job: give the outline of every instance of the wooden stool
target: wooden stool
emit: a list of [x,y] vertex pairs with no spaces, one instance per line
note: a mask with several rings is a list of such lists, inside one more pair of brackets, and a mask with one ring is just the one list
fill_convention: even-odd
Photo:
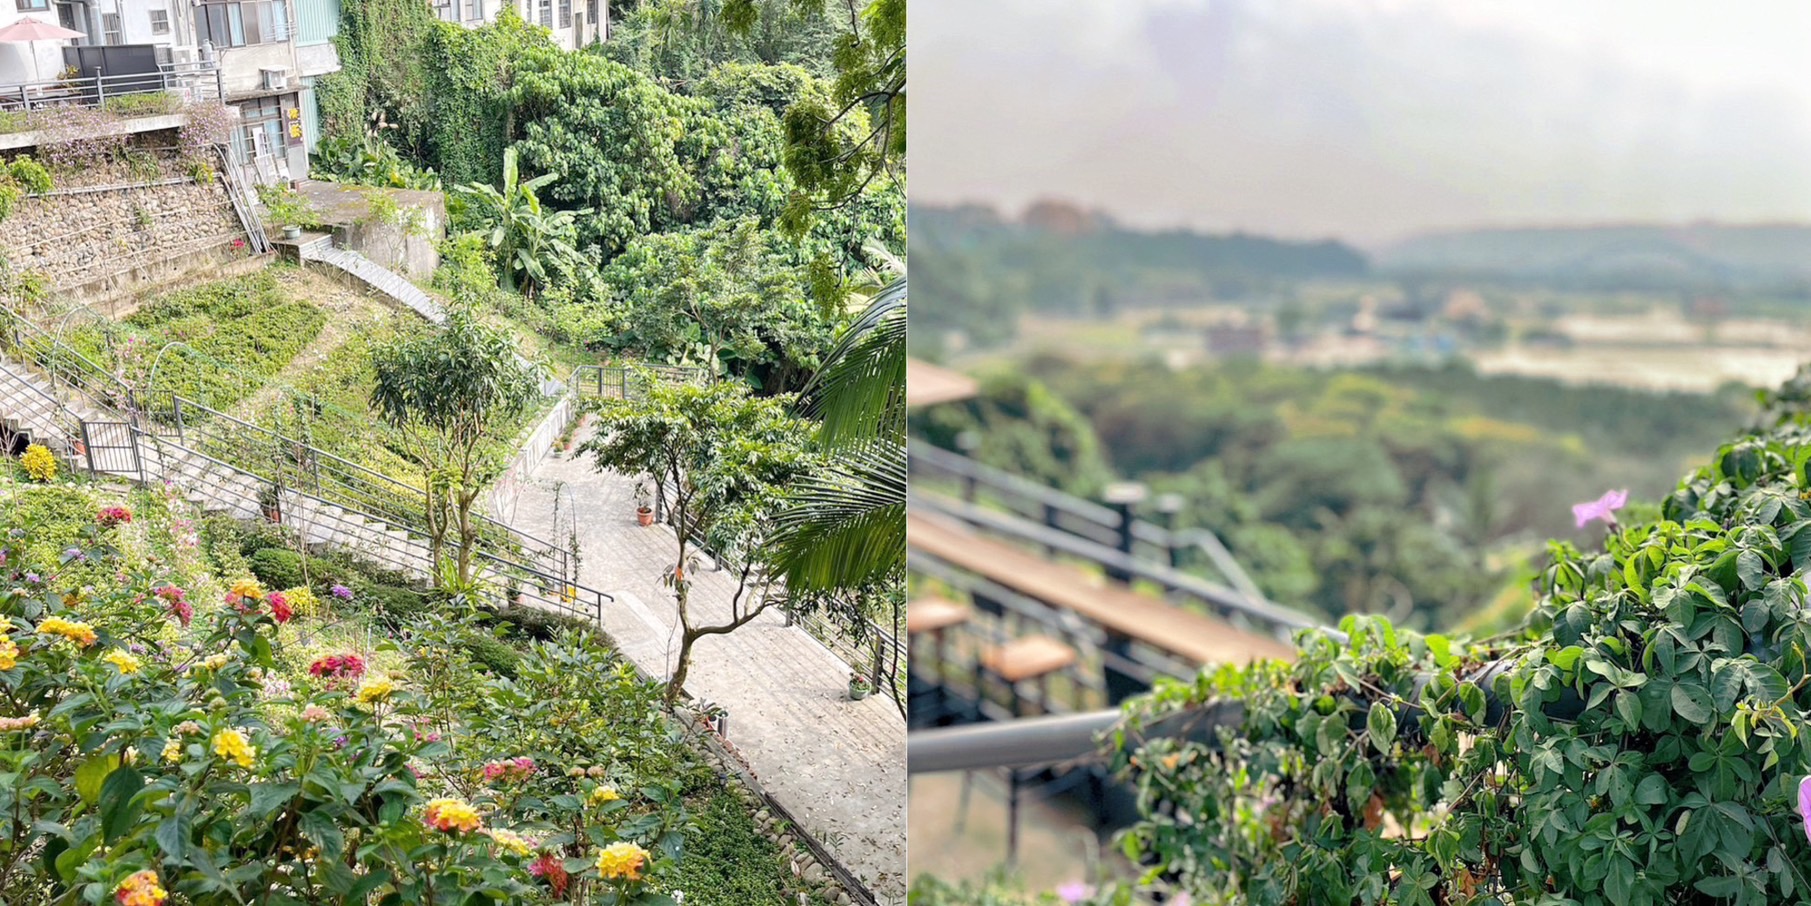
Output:
[[936,679],[933,688],[936,714],[929,715],[930,723],[937,723],[942,719],[948,696],[945,676],[946,634],[949,629],[965,624],[970,620],[970,608],[938,597],[924,597],[909,602],[906,626],[909,640],[928,634],[932,639],[932,658],[927,666]]
[[[1078,659],[1076,649],[1058,639],[1040,635],[1030,635],[986,648],[977,667],[977,695],[982,697],[987,673],[996,676],[1006,683],[1012,698],[1011,708],[1014,718],[1025,716],[1022,697],[1019,693],[1020,684],[1027,681],[1036,681],[1038,714],[1048,713],[1048,678],[1076,664]],[[1019,814],[1022,784],[1032,772],[1010,767],[1007,771],[1008,815],[1007,866],[1015,866],[1019,834]],[[959,824],[965,818],[972,774],[965,776],[959,807]]]

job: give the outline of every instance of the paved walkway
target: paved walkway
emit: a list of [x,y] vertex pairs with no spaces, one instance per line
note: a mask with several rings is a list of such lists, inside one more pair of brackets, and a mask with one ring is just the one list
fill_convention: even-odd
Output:
[[[750,764],[759,781],[884,902],[904,902],[906,859],[906,801],[905,724],[892,701],[878,694],[859,702],[847,700],[848,667],[801,629],[785,626],[782,615],[770,611],[730,635],[707,636],[695,644],[687,691],[727,709],[727,738]],[[635,520],[634,480],[618,474],[594,472],[590,458],[554,452],[533,474],[514,510],[518,529],[552,539],[553,497],[563,482],[578,504],[582,583],[616,597],[604,610],[603,625],[627,655],[651,675],[668,677],[677,658],[679,634],[675,603],[659,580],[677,552],[672,532],[664,526],[640,527]],[[696,575],[690,602],[695,621],[722,622],[727,616],[734,583],[729,573],[705,570]]]

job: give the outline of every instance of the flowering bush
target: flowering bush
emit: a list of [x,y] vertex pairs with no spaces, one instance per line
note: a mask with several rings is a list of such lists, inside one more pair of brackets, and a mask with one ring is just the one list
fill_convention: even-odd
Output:
[[[66,552],[63,571],[31,580],[0,566],[0,778],[0,877],[46,901],[131,904],[342,903],[598,902],[672,904],[660,879],[678,855],[686,820],[671,776],[599,805],[585,799],[592,781],[536,769],[539,760],[559,756],[545,748],[504,760],[520,782],[503,792],[472,784],[503,735],[521,747],[524,722],[497,709],[468,718],[497,688],[420,687],[415,676],[370,677],[354,692],[346,681],[366,674],[365,660],[355,653],[322,658],[292,684],[278,675],[283,654],[272,597],[250,582],[236,584],[215,603],[194,602],[150,561],[134,566],[93,535],[87,547]],[[536,695],[560,674],[591,667],[613,689],[602,652],[548,648],[535,661]],[[649,688],[632,701],[568,704],[540,713],[625,715],[626,741],[652,745],[637,720],[655,700]],[[621,762],[624,781],[671,767],[657,752]],[[70,584],[92,574],[113,579],[90,588]],[[574,720],[576,732],[599,734],[599,724]],[[594,743],[583,751],[593,764],[607,751]]]
[[28,476],[37,482],[49,482],[55,479],[57,472],[57,464],[54,456],[47,447],[36,443],[28,445],[20,457],[20,461]]
[[100,510],[96,517],[97,524],[109,528],[124,524],[132,523],[132,513],[128,508],[121,506],[112,506]]
[[[1131,705],[1128,724],[1114,737],[1116,763],[1136,782],[1147,817],[1123,841],[1160,889],[1218,903],[1542,903],[1614,906],[1631,904],[1811,902],[1804,866],[1811,862],[1811,805],[1797,798],[1811,768],[1811,619],[1804,576],[1811,567],[1811,427],[1790,413],[1773,429],[1726,446],[1664,499],[1658,520],[1619,525],[1620,492],[1581,506],[1576,519],[1607,524],[1602,552],[1552,542],[1536,612],[1518,632],[1477,643],[1399,632],[1381,618],[1347,618],[1344,641],[1322,632],[1302,635],[1298,662],[1208,672],[1191,684],[1172,684]],[[1151,727],[1212,703],[1240,705],[1217,739],[1190,738]]]

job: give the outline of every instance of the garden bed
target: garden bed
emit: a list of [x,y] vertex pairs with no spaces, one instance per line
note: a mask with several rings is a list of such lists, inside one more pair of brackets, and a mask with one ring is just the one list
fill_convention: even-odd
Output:
[[[303,557],[272,529],[196,517],[175,494],[69,482],[38,487],[10,477],[0,489],[0,514],[22,533],[4,539],[8,593],[0,598],[19,667],[0,674],[20,699],[0,705],[0,719],[36,718],[36,732],[0,730],[0,751],[40,794],[23,808],[35,824],[17,826],[30,845],[0,853],[25,884],[48,895],[89,884],[103,899],[147,876],[193,903],[223,902],[279,884],[307,898],[356,884],[375,899],[391,891],[409,903],[458,902],[482,886],[529,904],[618,892],[626,903],[787,904],[830,900],[796,875],[780,843],[763,834],[750,794],[690,746],[658,695],[596,632],[541,615],[487,616],[437,598],[345,555]],[[95,717],[118,729],[76,754],[42,735],[67,722]],[[77,694],[77,687],[98,682],[108,690],[105,705]],[[44,849],[87,855],[61,861],[22,857]],[[131,515],[96,518],[115,505]],[[233,872],[218,873],[229,851]]]

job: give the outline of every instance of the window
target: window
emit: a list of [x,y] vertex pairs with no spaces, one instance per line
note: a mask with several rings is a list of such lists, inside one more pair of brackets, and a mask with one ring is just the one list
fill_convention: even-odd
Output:
[[21,11],[48,11],[50,8],[50,0],[16,0],[16,8]]
[[242,0],[242,2],[210,2],[196,5],[195,12],[197,42],[208,42],[217,47],[234,47],[283,42],[289,40],[290,34],[286,0]]
[[103,43],[109,45],[116,45],[124,43],[121,16],[115,13],[102,13],[103,31]]
[[572,0],[559,0],[559,28],[564,29],[570,29],[572,26]]
[[483,18],[483,9],[481,0],[464,0],[464,19],[469,22],[474,21],[481,21]]
[[155,35],[166,35],[170,33],[170,20],[168,10],[158,9],[148,10],[151,32]]
[[542,27],[551,29],[553,26],[553,0],[538,0],[539,6],[539,23]]
[[242,140],[248,159],[252,156],[279,156],[285,153],[286,141],[283,105],[280,97],[266,97],[247,101],[238,105],[242,119]]

